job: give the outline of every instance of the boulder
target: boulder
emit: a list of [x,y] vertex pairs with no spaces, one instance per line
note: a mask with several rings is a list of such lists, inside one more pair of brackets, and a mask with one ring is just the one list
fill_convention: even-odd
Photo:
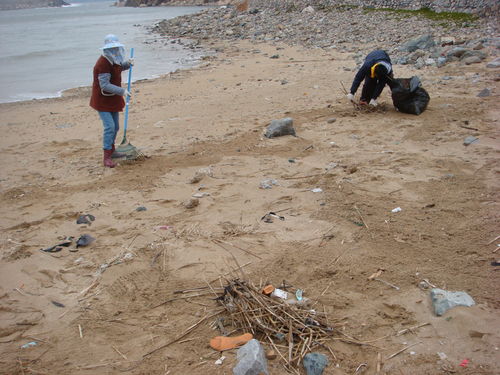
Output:
[[409,52],[413,52],[419,49],[428,49],[435,46],[436,44],[431,34],[427,34],[419,37],[415,39],[409,41],[403,45],[398,48],[401,51]]
[[259,341],[253,338],[240,348],[237,352],[237,358],[238,362],[233,369],[233,375],[269,375],[267,367],[267,362],[264,350]]
[[292,135],[295,136],[296,134],[295,130],[293,126],[293,118],[283,118],[285,119],[272,120],[268,127],[266,129],[265,135],[267,138],[271,138],[288,135]]
[[303,365],[306,371],[306,375],[322,375],[325,368],[328,364],[328,359],[324,354],[313,352],[314,353],[309,353],[304,357],[303,361]]
[[452,292],[436,288],[433,288],[430,293],[435,314],[438,316],[442,316],[446,311],[454,307],[459,306],[465,306],[469,307],[475,305],[475,301],[465,292]]

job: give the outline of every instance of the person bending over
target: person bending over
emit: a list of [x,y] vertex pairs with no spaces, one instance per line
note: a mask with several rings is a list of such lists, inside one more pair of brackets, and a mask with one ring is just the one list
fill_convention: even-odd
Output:
[[362,66],[356,74],[351,87],[350,92],[347,96],[348,100],[354,103],[354,96],[362,81],[364,78],[364,85],[361,93],[360,104],[368,105],[375,107],[378,105],[377,100],[387,83],[392,79],[393,75],[392,63],[388,54],[382,50],[376,50],[369,53],[366,57]]

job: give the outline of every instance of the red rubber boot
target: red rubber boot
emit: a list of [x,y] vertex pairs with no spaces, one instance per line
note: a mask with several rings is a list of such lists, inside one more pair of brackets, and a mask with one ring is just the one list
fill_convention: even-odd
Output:
[[112,161],[111,156],[114,150],[104,150],[103,149],[104,153],[103,163],[105,167],[113,168],[117,165]]

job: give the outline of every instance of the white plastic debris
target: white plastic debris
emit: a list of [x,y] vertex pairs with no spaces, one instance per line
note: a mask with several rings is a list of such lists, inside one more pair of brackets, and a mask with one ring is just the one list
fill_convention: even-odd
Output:
[[222,364],[226,358],[225,356],[222,356],[214,362],[216,363],[214,364],[218,365],[222,365]]
[[323,191],[321,188],[314,188],[310,190],[315,193],[319,193]]
[[263,189],[270,189],[274,186],[272,185],[279,185],[278,181],[274,179],[267,179],[260,182],[260,188]]
[[276,288],[275,288],[271,294],[271,296],[277,297],[283,299],[288,299],[288,293],[286,291]]
[[197,198],[202,198],[206,196],[210,196],[210,194],[206,192],[199,192],[194,194],[193,193],[192,197]]
[[445,360],[447,359],[447,355],[443,352],[437,352],[437,354],[441,360]]
[[401,207],[397,207],[393,209],[390,211],[393,213],[401,212],[402,211]]

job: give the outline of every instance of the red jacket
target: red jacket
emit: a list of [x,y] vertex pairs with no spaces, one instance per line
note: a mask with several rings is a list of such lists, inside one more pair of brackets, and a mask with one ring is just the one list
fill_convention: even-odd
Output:
[[104,56],[100,56],[95,65],[93,71],[93,78],[92,93],[90,101],[90,106],[98,111],[107,112],[121,112],[125,106],[125,102],[122,96],[116,95],[107,96],[102,94],[98,78],[99,74],[106,73],[111,73],[110,83],[119,87],[121,87],[121,74],[123,69],[121,65],[111,64]]

